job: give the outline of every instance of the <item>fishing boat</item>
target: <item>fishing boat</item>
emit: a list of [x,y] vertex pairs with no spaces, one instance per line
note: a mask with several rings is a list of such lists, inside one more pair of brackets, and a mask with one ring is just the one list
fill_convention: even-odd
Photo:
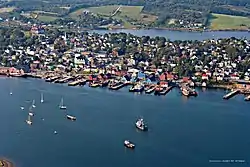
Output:
[[129,92],[142,92],[144,90],[144,86],[141,84],[136,84],[136,85],[131,87],[129,90]]
[[44,101],[44,97],[42,92],[41,94],[41,103],[45,102]]
[[32,116],[28,115],[28,120],[27,118],[26,122],[28,125],[32,125],[31,117]]
[[33,100],[32,103],[32,107],[35,108],[36,107],[35,102],[35,100]]
[[135,124],[135,125],[139,130],[146,131],[148,130],[148,128],[143,119],[141,118],[139,118],[139,120],[138,118]]
[[67,107],[63,104],[64,102],[62,97],[61,99],[61,103],[60,101],[59,108],[62,109],[66,109]]
[[67,119],[69,119],[75,121],[76,119],[76,117],[75,116],[67,115]]
[[125,140],[124,142],[124,146],[128,148],[133,149],[135,148],[135,144],[134,144],[128,140]]

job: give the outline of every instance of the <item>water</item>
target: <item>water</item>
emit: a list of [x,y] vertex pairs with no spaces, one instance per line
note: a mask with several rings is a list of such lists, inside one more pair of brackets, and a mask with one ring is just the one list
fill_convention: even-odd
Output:
[[[228,163],[209,163],[209,160],[244,160],[244,163],[233,163],[231,166],[249,166],[250,134],[250,120],[249,103],[243,101],[244,97],[239,95],[227,101],[221,99],[225,92],[220,90],[198,90],[198,97],[184,98],[177,89],[174,89],[165,96],[139,95],[127,92],[129,88],[124,88],[118,91],[111,91],[107,89],[83,87],[69,87],[65,85],[47,83],[41,80],[32,79],[0,78],[0,99],[1,103],[0,122],[0,155],[13,160],[18,167],[75,167],[79,166],[94,167],[106,167],[110,166],[125,167],[137,167],[141,166],[148,167],[191,167],[230,166]],[[134,122],[138,116],[143,116],[149,125],[149,132],[141,132],[135,129]],[[27,110],[34,98],[36,102],[32,126],[27,125],[25,121],[28,114]],[[135,150],[124,149],[123,142],[127,138],[136,144]],[[58,107],[62,96],[68,111],[62,111]],[[72,122],[65,118],[66,113],[76,116],[78,121]],[[40,95],[43,91],[45,103],[40,104]],[[19,106],[24,106],[26,110],[21,110]],[[11,88],[13,95],[8,94]]]
[[135,30],[123,29],[120,29],[116,30],[94,30],[89,32],[94,32],[102,34],[109,33],[116,33],[121,32],[126,33],[130,33],[137,36],[152,36],[150,37],[162,36],[167,38],[171,40],[202,40],[211,39],[228,38],[232,37],[241,38],[245,38],[250,39],[250,32],[236,31],[220,31],[200,32],[177,31],[163,30],[151,29],[147,30],[143,29]]

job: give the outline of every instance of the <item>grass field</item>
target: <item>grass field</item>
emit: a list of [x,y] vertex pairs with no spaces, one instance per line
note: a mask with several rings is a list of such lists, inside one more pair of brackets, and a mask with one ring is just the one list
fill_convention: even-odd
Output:
[[236,29],[240,30],[247,29],[249,26],[250,28],[250,18],[247,17],[235,16],[220,14],[211,14],[211,16],[209,22],[209,27],[213,30],[220,30],[233,29],[237,30]]
[[[141,22],[146,22],[146,23],[155,21],[158,18],[155,16],[151,15],[143,13],[142,14],[143,6],[121,6],[120,10],[118,11],[116,15],[112,16],[113,18],[120,19],[124,22],[124,27],[131,28],[129,27],[133,27],[128,20],[129,19],[136,20],[134,21]],[[104,17],[110,17],[113,13],[119,6],[117,5],[112,5],[108,6],[92,7],[80,9],[70,14],[71,17],[76,19],[78,15],[79,15],[85,10],[89,11],[93,13],[98,14]]]
[[6,13],[11,12],[16,8],[12,7],[8,7],[10,8],[0,8],[0,13]]
[[54,20],[58,19],[58,17],[50,16],[43,15],[39,15],[37,19],[41,21],[46,22],[54,21]]

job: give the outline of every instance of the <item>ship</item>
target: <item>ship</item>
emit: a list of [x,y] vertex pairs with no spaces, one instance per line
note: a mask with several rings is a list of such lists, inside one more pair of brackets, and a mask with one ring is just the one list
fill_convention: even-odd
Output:
[[141,84],[137,84],[133,86],[129,89],[129,92],[142,92],[144,90],[144,86]]
[[65,116],[68,117],[66,118],[74,121],[76,120],[76,117],[69,115]]
[[143,119],[141,118],[137,120],[135,124],[135,125],[139,130],[146,131],[148,130],[148,128]]
[[134,144],[128,140],[125,140],[124,142],[124,146],[128,148],[133,149],[135,148],[135,144]]

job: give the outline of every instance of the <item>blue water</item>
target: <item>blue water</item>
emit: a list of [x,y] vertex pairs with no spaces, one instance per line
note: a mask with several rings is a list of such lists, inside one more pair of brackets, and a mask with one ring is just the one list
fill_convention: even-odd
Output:
[[250,39],[250,32],[236,31],[220,31],[200,32],[177,31],[164,30],[150,29],[147,30],[143,29],[135,30],[123,29],[120,29],[116,30],[94,30],[89,32],[101,33],[99,34],[112,33],[117,33],[121,32],[126,33],[130,33],[137,36],[152,36],[150,37],[162,36],[168,39],[173,40],[203,40],[210,39],[229,38],[234,37],[239,38],[243,38]]
[[[249,166],[250,134],[250,103],[244,102],[244,97],[239,95],[227,101],[221,99],[225,92],[220,90],[204,90],[198,89],[199,97],[184,98],[178,90],[174,89],[165,96],[142,95],[130,93],[126,87],[118,91],[111,91],[107,89],[83,87],[69,87],[65,85],[47,83],[41,80],[34,79],[0,78],[0,101],[1,105],[0,118],[0,155],[12,160],[19,167],[76,167],[80,166],[89,167],[165,167],[190,167],[231,166]],[[149,132],[141,132],[135,129],[134,122],[138,116],[143,116],[149,126]],[[25,121],[28,114],[28,108],[34,98],[36,102],[32,126],[27,125]],[[123,142],[127,138],[136,144],[135,150],[124,149]],[[208,160],[243,160],[243,163],[212,163]],[[64,101],[68,108],[66,112],[58,109],[61,97],[64,97]],[[76,116],[78,121],[72,122],[65,118],[66,113]],[[44,93],[45,102],[40,104],[40,92]],[[26,110],[21,110],[19,106],[24,106]],[[8,94],[12,89],[13,95]],[[54,134],[55,129],[59,134]]]

